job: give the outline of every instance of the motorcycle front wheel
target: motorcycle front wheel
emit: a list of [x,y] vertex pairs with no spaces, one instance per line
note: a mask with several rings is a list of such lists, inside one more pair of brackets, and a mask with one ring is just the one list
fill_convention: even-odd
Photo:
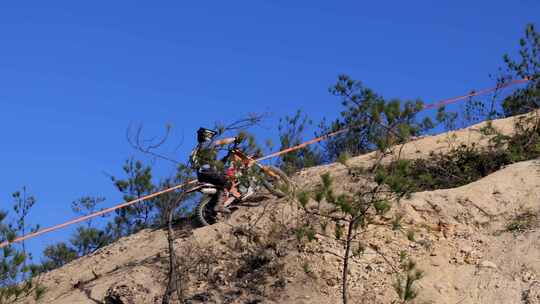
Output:
[[263,186],[272,194],[279,198],[285,197],[292,189],[292,185],[287,174],[280,169],[274,166],[265,166],[264,170],[261,170],[262,176],[261,181]]

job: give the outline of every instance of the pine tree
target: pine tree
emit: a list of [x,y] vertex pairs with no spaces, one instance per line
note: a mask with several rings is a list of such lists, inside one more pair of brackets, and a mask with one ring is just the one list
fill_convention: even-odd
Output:
[[[21,246],[9,245],[4,247],[0,251],[0,304],[9,304],[18,302],[22,298],[32,295],[36,298],[40,298],[45,291],[38,283],[35,279],[38,274],[38,268],[29,264],[29,253]],[[8,223],[7,213],[0,210],[0,243],[8,242],[12,242],[17,235],[17,231],[12,224]],[[21,223],[20,217],[14,222]]]
[[[280,143],[281,144],[280,151],[300,144],[304,142],[304,133],[308,127],[312,124],[312,121],[304,114],[299,110],[292,116],[286,116],[280,120],[278,127]],[[304,148],[287,153],[281,156],[279,163],[280,168],[289,175],[296,172],[301,169],[318,165],[322,163],[322,157],[321,153],[312,147],[309,146]]]
[[524,88],[516,89],[512,95],[506,98],[503,102],[503,110],[505,116],[511,116],[529,112],[540,107],[540,33],[537,32],[533,24],[527,24],[525,31],[525,35],[520,41],[519,57],[517,60],[512,58],[506,53],[503,58],[506,66],[499,79],[499,84],[503,84],[511,80],[526,79],[530,80]]
[[329,89],[331,93],[339,98],[344,109],[340,112],[340,117],[328,124],[325,120],[320,125],[320,135],[348,128],[348,131],[325,141],[323,145],[325,152],[325,161],[336,161],[340,155],[345,153],[349,155],[354,156],[378,149],[384,149],[390,145],[400,143],[411,136],[417,136],[434,126],[431,120],[427,118],[420,122],[416,120],[417,114],[423,107],[423,102],[419,100],[411,100],[403,102],[398,99],[386,100],[371,89],[364,86],[362,82],[353,79],[346,75],[340,75],[336,84]]

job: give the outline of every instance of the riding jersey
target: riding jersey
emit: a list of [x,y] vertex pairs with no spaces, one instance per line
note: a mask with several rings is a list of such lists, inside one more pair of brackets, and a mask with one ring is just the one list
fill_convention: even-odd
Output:
[[223,171],[224,165],[222,161],[217,160],[218,149],[214,141],[206,141],[208,142],[199,143],[196,148],[192,151],[190,159],[191,165],[197,172],[208,171]]

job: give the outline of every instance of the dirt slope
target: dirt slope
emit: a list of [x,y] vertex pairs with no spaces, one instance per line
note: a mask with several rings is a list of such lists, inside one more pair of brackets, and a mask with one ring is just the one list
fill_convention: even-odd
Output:
[[[534,160],[511,165],[480,180],[458,188],[416,193],[376,224],[371,225],[361,240],[368,245],[363,254],[352,258],[350,291],[352,303],[398,303],[392,284],[395,279],[394,271],[400,264],[400,252],[415,259],[425,275],[418,284],[419,296],[415,303],[540,303],[540,229],[533,228],[518,234],[507,232],[506,227],[516,216],[525,212],[540,213],[540,164]],[[233,228],[248,224],[254,229],[271,234],[277,222],[286,223],[295,219],[296,209],[285,201],[267,199],[257,207],[240,209],[226,222],[188,232],[180,232],[176,241],[179,257],[184,262],[199,258],[198,263],[185,274],[187,303],[340,303],[340,276],[342,244],[330,238],[321,237],[301,248],[281,253],[275,248],[263,247],[258,251],[241,244],[242,231]],[[40,303],[160,303],[165,277],[166,240],[164,231],[145,230],[44,275],[40,281],[49,289]],[[482,143],[479,132],[480,124],[464,130],[419,139],[404,146],[400,153],[406,158],[424,157],[431,151],[443,151],[456,144]],[[343,187],[352,185],[345,175],[346,169],[340,163],[303,170],[295,179],[299,187],[310,187],[323,172],[331,172]],[[253,272],[242,272],[242,266],[254,256],[253,252],[266,260],[264,268],[251,264]],[[403,213],[402,230],[392,230],[388,222],[396,212]],[[506,133],[512,132],[512,119],[494,121],[494,126]],[[354,158],[351,162],[356,165],[368,165],[377,155],[373,153]],[[415,230],[415,241],[410,241],[404,231]],[[286,239],[281,241],[284,247],[294,242]]]

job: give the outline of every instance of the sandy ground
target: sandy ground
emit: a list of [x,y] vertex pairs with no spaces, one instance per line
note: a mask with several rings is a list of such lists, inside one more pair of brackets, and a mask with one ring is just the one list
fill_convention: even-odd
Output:
[[[400,267],[400,253],[415,260],[425,275],[418,283],[419,297],[412,303],[445,303],[452,304],[485,303],[540,303],[540,230],[536,224],[522,233],[507,232],[506,227],[516,216],[525,212],[540,213],[540,162],[534,160],[513,164],[473,183],[458,188],[417,193],[397,206],[377,224],[370,225],[360,240],[368,245],[362,255],[352,257],[350,276],[351,303],[399,303],[392,285],[395,281],[394,270]],[[268,199],[256,208],[240,208],[228,221],[180,235],[175,240],[179,256],[187,257],[210,247],[221,259],[213,266],[223,287],[219,296],[209,282],[210,274],[199,275],[190,282],[189,293],[201,297],[191,297],[187,303],[340,303],[341,260],[342,244],[330,238],[319,238],[302,249],[286,254],[281,260],[284,266],[279,277],[284,282],[281,287],[272,289],[263,297],[252,297],[244,291],[238,291],[238,281],[227,277],[229,264],[224,262],[230,254],[230,235],[234,227],[247,222],[256,224],[260,229],[270,229],[272,221],[286,221],[294,217],[296,209],[282,200]],[[90,255],[44,275],[40,281],[48,289],[40,303],[161,303],[166,271],[166,240],[164,230],[147,230],[125,238]],[[401,155],[405,158],[425,157],[432,151],[445,151],[454,145],[475,143],[482,145],[486,142],[478,131],[484,124],[480,124],[467,129],[418,139],[401,147]],[[305,170],[295,177],[296,184],[305,189],[317,181],[321,173],[329,172],[343,185],[350,185],[344,165],[333,164]],[[377,155],[372,153],[352,159],[350,163],[356,166],[368,166]],[[507,134],[512,132],[512,118],[493,121],[496,128]],[[397,212],[403,213],[402,230],[392,230],[388,223]],[[269,209],[273,211],[273,218],[257,220],[258,214]],[[117,295],[121,302],[103,302],[107,295]],[[408,240],[406,231],[415,230],[415,241]],[[277,276],[268,278],[268,285],[277,284]],[[33,299],[26,299],[23,303],[34,303]],[[204,291],[211,295],[203,298]]]

